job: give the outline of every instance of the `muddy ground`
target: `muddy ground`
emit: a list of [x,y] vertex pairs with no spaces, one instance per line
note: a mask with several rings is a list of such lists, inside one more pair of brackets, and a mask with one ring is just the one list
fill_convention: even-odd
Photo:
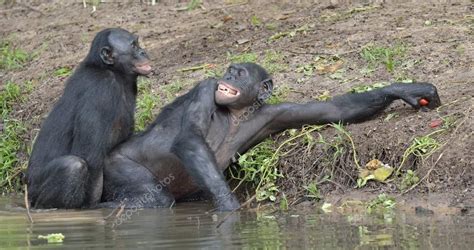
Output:
[[[25,122],[28,131],[20,136],[29,146],[42,121],[60,95],[66,78],[57,73],[60,68],[73,68],[83,59],[96,32],[107,27],[122,27],[138,34],[142,44],[150,53],[156,73],[148,79],[152,85],[151,92],[160,98],[152,114],[157,114],[162,105],[191,87],[193,83],[221,70],[239,55],[253,53],[257,55],[256,61],[272,67],[274,81],[283,100],[303,102],[344,93],[356,86],[399,80],[427,81],[436,85],[444,106],[429,112],[418,112],[398,101],[373,121],[347,126],[355,147],[358,164],[363,167],[370,159],[377,159],[396,168],[402,163],[404,153],[416,138],[443,129],[430,137],[438,144],[428,157],[407,156],[399,176],[392,176],[387,183],[369,182],[356,193],[371,196],[383,192],[399,195],[403,193],[403,199],[435,197],[440,202],[456,206],[473,206],[474,152],[473,134],[474,56],[474,22],[472,1],[372,1],[314,1],[228,1],[206,1],[196,9],[186,10],[187,2],[160,1],[154,6],[136,1],[109,1],[99,4],[93,13],[90,5],[85,9],[80,1],[32,1],[28,4],[18,3],[3,4],[0,10],[0,39],[29,53],[33,57],[17,69],[0,69],[1,90],[8,81],[21,85],[30,80],[34,89],[27,94],[26,101],[16,103],[11,116]],[[290,204],[304,203],[308,191],[302,187],[316,182],[320,194],[335,202],[353,192],[358,176],[357,164],[353,160],[353,148],[345,137],[332,128],[326,128],[319,133],[335,146],[339,135],[342,149],[339,155],[336,147],[317,144],[310,147],[303,139],[283,148],[287,154],[279,159],[279,168],[285,177],[277,181],[281,194],[285,192]],[[403,47],[404,53],[394,56],[395,65],[391,71],[383,64],[372,64],[362,57],[361,52],[372,45],[387,48]],[[421,182],[411,190],[400,188],[407,169],[413,170]],[[28,149],[24,148],[16,154],[20,159],[16,172],[25,167]],[[243,201],[253,194],[239,188]],[[164,86],[175,86],[171,96],[163,91],[171,89]],[[183,69],[212,64],[194,71]],[[273,138],[281,143],[288,135]],[[443,124],[436,126],[436,122],[441,120]],[[275,58],[269,58],[272,52]]]

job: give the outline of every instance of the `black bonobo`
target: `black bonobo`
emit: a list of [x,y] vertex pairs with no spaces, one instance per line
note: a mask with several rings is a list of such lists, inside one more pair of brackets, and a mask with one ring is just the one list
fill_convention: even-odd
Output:
[[231,64],[222,79],[217,80],[211,79],[202,81],[186,94],[167,105],[145,132],[136,136],[117,147],[106,161],[104,176],[103,206],[116,206],[123,201],[127,206],[148,207],[170,206],[174,201],[201,190],[210,195],[219,210],[232,210],[239,207],[239,203],[227,184],[222,172],[227,168],[234,156],[242,154],[269,136],[289,128],[299,128],[306,124],[345,123],[361,122],[369,119],[384,109],[395,100],[402,99],[416,109],[420,108],[419,100],[424,99],[429,102],[428,108],[433,108],[441,104],[435,87],[428,83],[401,84],[397,83],[370,92],[337,96],[330,101],[318,102],[310,102],[305,104],[285,103],[274,105],[264,104],[265,99],[271,95],[273,83],[265,69],[253,63]]
[[137,76],[151,73],[150,61],[146,53],[138,44],[138,37],[120,28],[104,29],[96,35],[87,56],[67,81],[64,92],[44,122],[34,144],[27,171],[29,198],[33,208],[73,208],[92,207],[100,201],[103,188],[103,163],[106,156],[114,146],[131,136],[133,131],[134,116],[137,88]]

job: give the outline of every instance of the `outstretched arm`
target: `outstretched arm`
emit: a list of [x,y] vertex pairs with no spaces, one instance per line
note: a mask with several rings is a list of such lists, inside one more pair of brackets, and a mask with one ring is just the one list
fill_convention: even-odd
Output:
[[336,122],[351,123],[366,121],[383,110],[395,100],[399,99],[403,100],[415,108],[420,108],[419,100],[423,98],[429,102],[427,108],[433,108],[439,106],[440,102],[436,89],[432,84],[426,83],[415,83],[411,84],[395,83],[386,87],[363,93],[351,94],[346,94],[334,97],[331,101],[319,102],[312,102],[304,104],[286,103],[276,105],[272,105],[267,108],[268,115],[271,120],[267,127],[272,131],[276,131],[289,128],[297,128],[307,124],[323,124]]

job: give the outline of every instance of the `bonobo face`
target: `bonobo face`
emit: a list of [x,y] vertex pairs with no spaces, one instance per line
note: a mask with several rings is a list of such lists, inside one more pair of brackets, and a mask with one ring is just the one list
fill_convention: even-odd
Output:
[[253,63],[243,63],[241,64],[234,64],[230,65],[222,79],[218,80],[218,85],[215,94],[215,100],[217,104],[229,107],[235,109],[241,109],[252,105],[256,102],[262,102],[266,99],[271,96],[273,85],[269,75],[263,67]]
[[108,43],[111,45],[103,47],[101,51],[101,55],[103,62],[110,65],[119,70],[128,74],[147,75],[151,73],[152,69],[150,65],[150,60],[145,50],[140,47],[138,43],[138,37],[122,29],[113,29],[108,38]]

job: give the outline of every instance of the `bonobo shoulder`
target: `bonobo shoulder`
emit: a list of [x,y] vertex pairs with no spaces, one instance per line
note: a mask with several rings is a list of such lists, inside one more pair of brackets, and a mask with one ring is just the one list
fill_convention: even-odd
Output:
[[204,80],[203,80],[198,83],[197,86],[206,90],[215,89],[217,85],[217,79],[213,78],[209,78]]

